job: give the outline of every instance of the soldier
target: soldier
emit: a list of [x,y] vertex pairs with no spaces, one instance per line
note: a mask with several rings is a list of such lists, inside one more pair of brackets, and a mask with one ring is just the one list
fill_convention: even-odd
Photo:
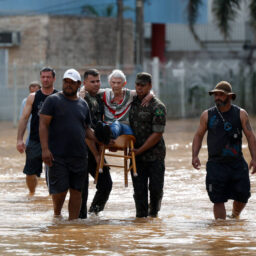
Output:
[[[136,163],[138,176],[136,177],[132,176],[134,191],[134,197],[136,209],[136,217],[145,217],[149,216],[153,217],[157,217],[161,204],[163,193],[165,166],[164,160],[166,151],[163,136],[163,134],[166,122],[166,109],[163,103],[155,97],[151,99],[148,106],[141,106],[142,101],[150,91],[152,87],[152,79],[150,74],[143,72],[137,74],[135,85],[137,95],[131,105],[129,116],[130,124],[136,138],[135,148],[134,150],[136,157]],[[150,193],[150,204],[148,204],[148,189]]]
[[[99,71],[95,69],[90,69],[84,72],[84,88],[87,93],[83,97],[88,104],[90,110],[92,123],[92,128],[95,129],[97,122],[103,120],[104,110],[104,106],[99,94],[97,95],[101,84]],[[108,199],[110,193],[112,189],[112,181],[109,170],[110,167],[104,166],[103,171],[99,176],[98,181],[96,187],[97,190],[94,197],[90,207],[89,212],[97,214],[99,212],[103,210]],[[87,140],[87,143],[90,149],[88,152],[88,172],[95,178],[95,174],[97,165],[96,160],[98,157],[98,149],[93,141]],[[87,209],[88,187],[88,177],[87,175],[82,192],[82,204],[79,217],[82,218],[87,218]]]

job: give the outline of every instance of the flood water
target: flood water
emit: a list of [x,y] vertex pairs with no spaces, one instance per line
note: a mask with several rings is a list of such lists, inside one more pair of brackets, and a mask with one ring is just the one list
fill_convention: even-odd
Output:
[[[158,218],[136,219],[134,205],[132,184],[129,176],[129,188],[124,188],[123,171],[118,169],[112,169],[113,189],[105,209],[99,216],[90,216],[85,220],[67,221],[67,199],[63,209],[63,219],[57,220],[53,218],[52,202],[47,190],[44,174],[40,180],[35,197],[29,197],[25,183],[25,177],[22,172],[25,157],[17,152],[15,148],[16,140],[16,130],[11,123],[0,122],[0,255],[45,255],[111,255],[115,256],[124,255],[128,256],[179,255],[198,256],[202,255],[221,256],[256,255],[256,211],[255,176],[251,176],[252,195],[247,206],[241,216],[240,220],[213,221],[212,205],[208,198],[205,188],[205,165],[207,157],[205,142],[200,154],[202,166],[200,171],[193,169],[191,165],[191,150],[192,138],[198,124],[198,120],[176,120],[167,122],[165,137],[167,149],[164,195],[161,210]],[[95,186],[90,176],[90,193],[88,201],[90,203],[95,192]],[[244,138],[244,150],[246,161],[250,159],[246,141]],[[227,212],[231,213],[232,203],[227,202]],[[256,131],[256,118],[251,123]]]

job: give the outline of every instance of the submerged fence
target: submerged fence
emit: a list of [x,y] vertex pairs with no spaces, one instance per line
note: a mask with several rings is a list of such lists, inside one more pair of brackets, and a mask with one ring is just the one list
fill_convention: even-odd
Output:
[[[186,118],[199,116],[203,110],[209,107],[213,104],[213,98],[208,96],[208,91],[214,88],[217,83],[222,80],[227,80],[232,84],[233,90],[238,96],[234,103],[246,109],[249,113],[256,114],[256,101],[254,100],[256,95],[256,69],[252,66],[248,66],[243,61],[231,59],[229,60],[200,60],[192,62],[185,60],[177,62],[170,61],[162,65],[156,58],[152,61],[146,61],[143,69],[153,75],[153,90],[166,105],[168,118]],[[12,121],[15,126],[17,123],[19,110],[22,99],[28,95],[28,86],[31,81],[35,80],[39,80],[39,72],[43,65],[35,65],[31,67],[11,65],[8,68],[0,66],[0,120],[5,120]],[[124,70],[127,76],[127,87],[134,90],[134,84],[136,73],[136,69],[126,68]],[[64,71],[70,67],[59,67],[54,69],[56,70],[56,77],[55,88],[61,90]],[[107,76],[114,67],[96,67],[101,73],[102,87],[108,87]],[[82,75],[86,68],[75,67]]]

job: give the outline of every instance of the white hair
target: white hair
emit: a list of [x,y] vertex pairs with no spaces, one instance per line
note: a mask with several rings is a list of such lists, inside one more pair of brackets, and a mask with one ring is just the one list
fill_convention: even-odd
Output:
[[110,84],[111,79],[114,78],[120,78],[124,81],[122,82],[126,82],[126,77],[124,73],[122,73],[124,72],[118,69],[115,69],[115,71],[114,69],[108,77],[108,81]]

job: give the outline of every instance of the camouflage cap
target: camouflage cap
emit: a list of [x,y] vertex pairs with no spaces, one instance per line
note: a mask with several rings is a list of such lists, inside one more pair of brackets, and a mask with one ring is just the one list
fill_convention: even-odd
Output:
[[137,84],[146,85],[147,83],[151,84],[152,82],[152,78],[151,74],[144,72],[140,72],[142,73],[138,73],[136,77],[135,84]]

